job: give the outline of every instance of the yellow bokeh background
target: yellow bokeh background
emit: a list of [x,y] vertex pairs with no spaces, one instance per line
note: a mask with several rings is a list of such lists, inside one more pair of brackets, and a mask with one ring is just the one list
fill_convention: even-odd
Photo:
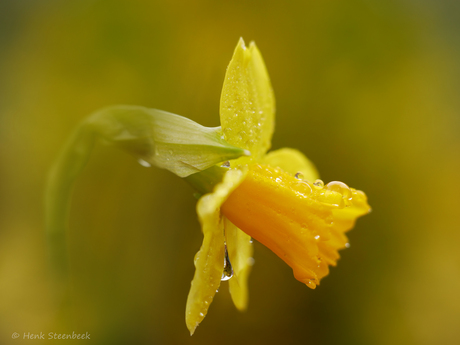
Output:
[[[460,14],[455,0],[423,1],[404,0],[296,1],[168,1],[126,0],[34,1],[2,0],[0,18],[0,344],[24,344],[23,333],[90,332],[92,344],[445,344],[460,344],[460,175]],[[202,240],[191,187],[167,171],[143,167],[123,152],[98,144],[75,189],[69,223],[69,247],[72,264],[72,306],[67,319],[55,300],[48,267],[44,229],[43,190],[49,168],[72,129],[91,112],[111,104],[137,104],[183,115],[207,126],[219,126],[219,99],[226,67],[239,37],[256,42],[264,57],[271,78],[277,102],[277,119],[272,148],[293,147],[305,153],[317,166],[324,181],[339,180],[366,192],[374,212],[360,220],[349,235],[351,246],[315,291],[295,280],[289,267],[265,247],[255,242],[255,264],[249,281],[250,301],[248,312],[240,313],[233,306],[224,281],[204,321],[191,338],[185,326],[185,302],[194,271],[193,258]],[[14,332],[20,333],[20,339],[11,339]]]

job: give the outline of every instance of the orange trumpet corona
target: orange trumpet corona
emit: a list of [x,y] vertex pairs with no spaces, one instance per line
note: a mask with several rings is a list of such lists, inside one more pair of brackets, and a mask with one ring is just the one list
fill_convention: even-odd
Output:
[[233,224],[270,249],[289,265],[293,270],[295,278],[313,289],[318,285],[321,279],[329,273],[328,265],[335,266],[339,255],[337,251],[348,246],[348,239],[344,233],[353,227],[356,218],[370,211],[364,193],[348,187],[342,182],[332,182],[325,186],[320,179],[313,183],[299,179],[294,176],[279,169],[263,165],[251,165],[243,181],[228,197],[222,206],[221,211]]

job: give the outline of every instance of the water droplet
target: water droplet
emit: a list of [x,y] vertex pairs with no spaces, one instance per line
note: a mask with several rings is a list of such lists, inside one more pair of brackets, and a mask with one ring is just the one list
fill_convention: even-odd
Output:
[[204,317],[204,315],[201,311],[199,315],[202,317]]
[[295,178],[298,179],[303,179],[304,177],[304,176],[301,172],[297,172],[295,175]]
[[309,281],[307,283],[308,286],[313,286],[311,287],[315,288],[317,284],[315,283],[317,283],[315,279],[309,279]]
[[223,163],[222,163],[221,167],[230,168],[230,163],[231,162],[227,161]]
[[317,240],[321,239],[320,238],[320,235],[316,235],[314,238]]
[[312,192],[313,191],[311,185],[306,182],[302,180],[298,181],[294,181],[294,182],[292,185],[293,189],[305,197],[309,196]]
[[316,189],[320,189],[324,188],[324,182],[322,180],[318,179],[313,183],[313,185]]
[[145,167],[151,167],[151,164],[146,161],[142,159],[139,159],[138,162],[139,164]]
[[225,252],[224,263],[224,267],[221,279],[221,281],[226,281],[232,278],[233,274],[233,269],[230,261],[228,255],[228,253],[226,245],[225,246]]
[[350,243],[346,243],[345,246],[347,248],[351,247],[350,246]]
[[255,262],[255,259],[251,257],[250,256],[247,260],[247,264],[250,266],[253,266]]
[[345,183],[337,181],[331,181],[333,182],[329,182],[326,186],[326,189],[331,191],[336,192],[342,195],[342,198],[345,204],[345,205],[350,204],[351,204],[352,194],[351,190],[350,189]]
[[251,243],[253,243],[253,238],[250,238],[249,243],[253,244]]

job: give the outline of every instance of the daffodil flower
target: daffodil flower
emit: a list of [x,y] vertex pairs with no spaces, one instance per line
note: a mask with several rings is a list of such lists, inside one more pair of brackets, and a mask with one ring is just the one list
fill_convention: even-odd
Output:
[[336,181],[324,185],[312,163],[296,149],[285,148],[267,153],[274,129],[275,101],[268,74],[260,52],[253,42],[247,49],[241,38],[227,69],[220,102],[221,127],[207,128],[183,117],[157,110],[134,106],[116,106],[101,110],[84,121],[71,137],[51,171],[46,194],[47,214],[47,229],[52,258],[60,272],[66,272],[65,231],[68,208],[73,182],[86,163],[92,147],[97,140],[124,149],[135,156],[144,165],[153,165],[167,169],[188,181],[201,195],[197,205],[197,211],[204,237],[202,245],[195,257],[196,270],[186,304],[186,325],[192,335],[204,317],[222,281],[228,280],[232,300],[239,310],[246,310],[248,302],[248,278],[253,262],[252,237],[269,248],[291,267],[296,279],[314,289],[329,272],[328,266],[335,266],[339,257],[338,250],[349,246],[345,232],[353,227],[356,219],[370,211],[365,194]]
[[339,255],[337,251],[348,246],[348,240],[344,233],[352,228],[357,218],[370,211],[365,194],[352,188],[341,182],[331,182],[326,185],[320,180],[313,164],[299,151],[287,148],[267,153],[274,128],[275,106],[274,96],[267,71],[261,55],[254,42],[247,49],[240,39],[227,70],[221,97],[220,116],[224,139],[230,144],[250,151],[252,155],[242,157],[229,162],[229,168],[215,168],[209,171],[192,175],[186,178],[205,195],[198,201],[197,210],[204,236],[203,244],[195,259],[196,271],[188,298],[186,309],[186,324],[192,334],[205,316],[222,278],[227,279],[229,260],[233,269],[233,276],[229,283],[230,292],[235,305],[240,310],[246,309],[248,300],[247,280],[253,261],[252,237],[273,251],[293,269],[295,278],[314,289],[329,272],[328,265],[335,266]]

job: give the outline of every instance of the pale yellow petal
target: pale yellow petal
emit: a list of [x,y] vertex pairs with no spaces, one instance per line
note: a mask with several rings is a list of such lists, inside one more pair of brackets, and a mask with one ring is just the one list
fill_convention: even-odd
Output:
[[231,144],[250,151],[252,156],[239,158],[234,164],[245,164],[252,160],[258,160],[270,148],[272,135],[274,130],[275,102],[273,92],[267,71],[261,55],[255,44],[251,42],[249,48],[245,48],[244,41],[240,39],[234,53],[227,70],[221,96],[220,109],[220,118],[225,140]]
[[[194,277],[191,284],[191,288],[188,296],[186,308],[186,325],[192,335],[199,324],[204,318],[216,292],[220,285],[223,268],[224,258],[224,247],[223,224],[220,219],[220,215],[218,211],[208,215],[205,219],[201,219],[204,238],[201,248],[195,257],[195,263],[196,269]],[[206,195],[202,200],[206,203],[208,199]]]
[[222,182],[215,187],[214,192],[204,195],[199,201],[197,205],[197,211],[202,228],[204,239],[201,247],[195,258],[196,271],[191,286],[186,305],[186,324],[191,334],[193,334],[196,328],[206,315],[217,289],[219,288],[223,270],[224,262],[224,236],[223,221],[220,214],[220,207],[227,197],[239,184],[245,176],[244,170],[231,169],[225,174]]
[[319,178],[319,175],[316,168],[312,162],[304,155],[299,151],[295,149],[289,148],[283,148],[278,150],[272,151],[263,157],[261,161],[263,165],[264,164],[269,165],[273,167],[278,167],[287,172],[293,174],[300,172],[305,180],[314,181]]
[[233,301],[238,310],[243,311],[247,309],[248,299],[248,279],[250,271],[254,261],[253,256],[253,246],[251,242],[251,237],[239,229],[225,217],[224,218],[225,234],[229,258],[233,268],[233,278],[229,280],[229,289]]

